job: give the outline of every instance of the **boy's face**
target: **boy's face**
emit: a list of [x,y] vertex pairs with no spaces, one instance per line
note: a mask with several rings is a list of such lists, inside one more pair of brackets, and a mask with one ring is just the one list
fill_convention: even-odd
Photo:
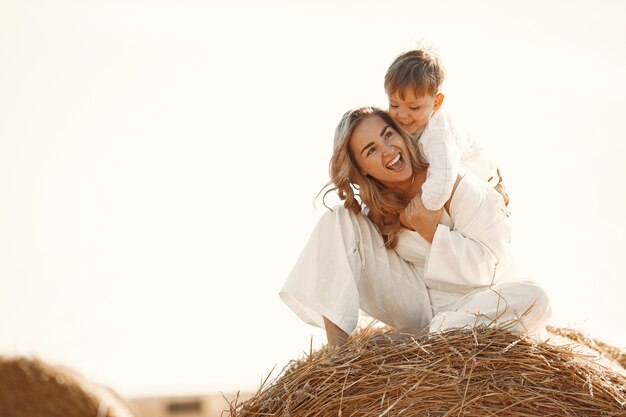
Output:
[[443,101],[443,93],[438,93],[435,95],[427,94],[423,96],[417,97],[414,90],[406,88],[401,96],[398,90],[389,95],[389,112],[394,121],[407,133],[411,135],[424,128],[432,114],[439,109]]

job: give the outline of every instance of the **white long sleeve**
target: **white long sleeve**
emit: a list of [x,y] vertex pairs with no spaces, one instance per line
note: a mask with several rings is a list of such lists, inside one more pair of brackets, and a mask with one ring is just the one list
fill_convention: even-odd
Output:
[[430,288],[437,288],[450,290],[489,285],[493,282],[505,280],[514,276],[514,264],[509,248],[511,229],[509,221],[509,213],[501,197],[494,189],[468,172],[460,181],[451,203],[450,213],[453,223],[452,227],[442,224],[438,226],[425,263],[425,280]]
[[422,187],[422,202],[428,210],[439,210],[449,199],[457,177],[459,165],[469,168],[471,172],[479,178],[487,182],[493,187],[498,183],[499,177],[496,164],[488,156],[477,141],[466,131],[456,127],[446,112],[439,109],[430,119],[424,129],[415,140],[417,140],[420,151],[429,164],[426,180]]
[[517,318],[532,305],[536,312],[522,319],[520,330],[539,335],[549,318],[549,302],[544,292],[529,285],[505,282],[514,277],[508,246],[510,235],[508,212],[499,194],[484,181],[460,167],[462,177],[453,196],[449,214],[444,215],[431,245],[417,232],[406,230],[400,233],[395,250],[385,248],[382,237],[377,227],[366,217],[339,206],[322,216],[280,293],[281,298],[301,319],[310,324],[323,327],[325,317],[349,334],[357,327],[360,309],[372,317],[397,329],[429,327],[431,331],[440,331],[448,328],[470,326],[480,323],[506,322]]
[[438,210],[448,201],[458,174],[458,168],[462,151],[455,137],[452,127],[443,113],[437,112],[430,119],[419,139],[418,145],[421,152],[429,164],[426,180],[422,186],[422,204],[429,210]]
[[422,269],[406,261],[393,250],[385,248],[382,236],[377,227],[365,216],[339,206],[321,217],[283,287],[280,292],[280,297],[301,319],[310,324],[324,327],[324,316],[348,334],[357,326],[360,310],[396,328],[421,328],[428,324],[433,315],[427,288],[422,279]]

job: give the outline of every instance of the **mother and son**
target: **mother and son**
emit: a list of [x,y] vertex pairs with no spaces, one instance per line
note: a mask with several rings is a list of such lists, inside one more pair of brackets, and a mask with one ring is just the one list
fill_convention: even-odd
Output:
[[444,96],[440,89],[446,75],[439,58],[426,49],[407,51],[395,59],[385,75],[384,86],[389,98],[389,111],[365,107],[345,112],[336,129],[330,167],[330,192],[334,190],[345,204],[333,208],[322,216],[280,292],[282,300],[305,322],[324,328],[330,345],[342,345],[357,325],[360,311],[396,329],[398,335],[418,333],[426,329],[430,332],[481,325],[498,326],[536,338],[544,338],[551,312],[549,299],[545,291],[534,282],[518,280],[509,247],[511,234],[507,196],[497,166],[483,155],[477,143],[456,129],[442,108]]

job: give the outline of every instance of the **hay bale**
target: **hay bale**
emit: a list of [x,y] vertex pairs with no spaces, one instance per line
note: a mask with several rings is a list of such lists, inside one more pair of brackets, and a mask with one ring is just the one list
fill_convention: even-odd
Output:
[[598,354],[600,359],[606,361],[611,361],[609,366],[623,373],[626,371],[626,351],[590,337],[579,330],[568,328],[559,328],[548,325],[548,330],[552,337],[558,336],[567,339],[574,343],[572,346],[577,349],[584,352],[586,348]]
[[484,326],[474,329],[457,329],[430,335],[418,340],[408,338],[383,345],[374,341],[380,340],[380,333],[367,329],[351,337],[347,344],[339,348],[324,347],[297,361],[293,361],[270,383],[264,383],[254,397],[242,404],[230,403],[230,417],[273,416],[314,417],[321,416],[403,416],[407,417],[426,416],[622,416],[626,416],[626,376],[600,364],[588,356],[576,352],[568,346],[539,342],[497,328]]
[[60,366],[54,366],[36,358],[16,357],[0,357],[0,417],[133,417],[134,415],[127,403],[112,390],[90,382],[74,371]]

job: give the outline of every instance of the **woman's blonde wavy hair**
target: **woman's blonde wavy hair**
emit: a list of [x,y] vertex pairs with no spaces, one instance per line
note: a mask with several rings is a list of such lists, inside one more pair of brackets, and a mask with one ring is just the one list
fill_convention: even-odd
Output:
[[428,166],[419,151],[415,141],[411,139],[399,128],[386,111],[375,107],[362,107],[345,113],[341,119],[335,131],[333,154],[330,161],[329,168],[331,181],[325,186],[324,199],[328,193],[336,191],[345,208],[351,210],[356,214],[360,213],[364,205],[381,214],[382,221],[378,225],[385,242],[385,247],[394,248],[397,242],[397,238],[402,226],[399,219],[399,213],[410,202],[396,190],[386,187],[376,179],[369,175],[364,176],[358,166],[350,149],[349,143],[353,133],[363,120],[370,117],[380,117],[402,137],[408,150],[414,172]]

